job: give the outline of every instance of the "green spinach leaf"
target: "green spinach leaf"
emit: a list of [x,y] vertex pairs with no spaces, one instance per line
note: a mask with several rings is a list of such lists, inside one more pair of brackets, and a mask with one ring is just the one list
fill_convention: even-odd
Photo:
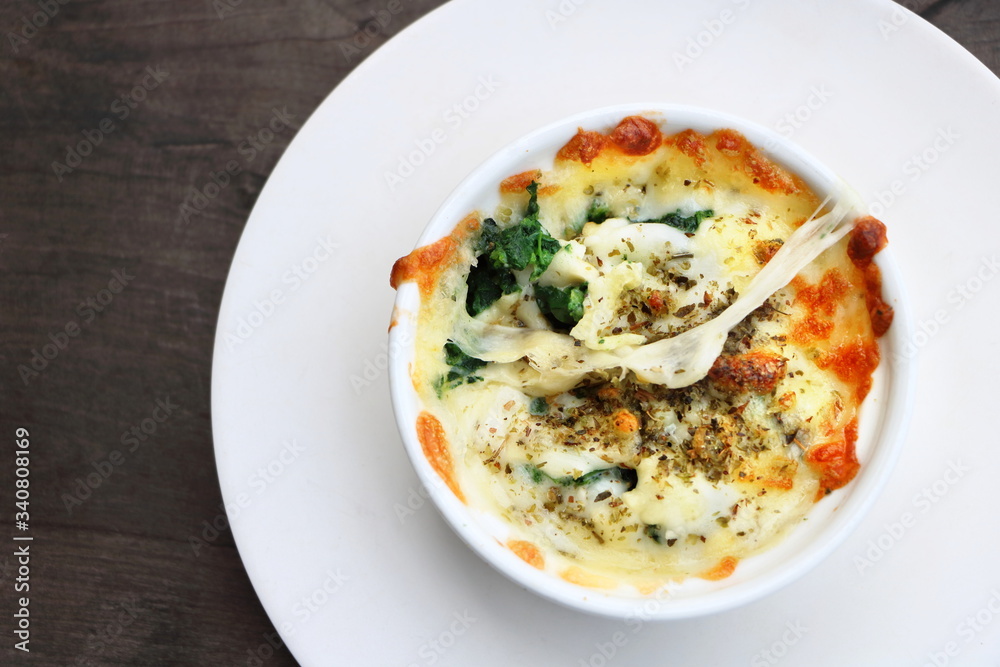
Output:
[[445,361],[451,367],[447,374],[439,379],[435,385],[439,396],[444,390],[453,388],[462,384],[482,381],[482,377],[474,374],[480,369],[486,366],[488,362],[468,355],[456,343],[449,341],[444,345]]
[[543,416],[548,414],[549,410],[549,405],[547,401],[544,397],[535,397],[531,402],[529,408],[529,413],[534,416]]
[[602,223],[610,217],[612,217],[612,213],[610,207],[600,199],[593,199],[586,214],[586,221],[594,222],[598,224]]
[[536,301],[542,313],[559,324],[572,327],[584,316],[584,301],[587,291],[587,283],[581,285],[562,288],[551,286],[535,285],[535,292]]
[[620,467],[613,467],[594,470],[578,477],[567,476],[558,478],[554,478],[536,466],[527,463],[524,468],[534,483],[541,483],[546,482],[561,486],[571,486],[575,487],[586,486],[601,479],[606,479],[623,482],[629,491],[636,487],[638,478],[635,469]]
[[550,235],[538,221],[539,207],[537,200],[538,182],[532,182],[527,188],[529,200],[524,217],[519,224],[501,230],[492,218],[484,220],[476,249],[478,255],[476,266],[471,269],[467,281],[469,287],[466,300],[466,310],[472,317],[482,312],[503,295],[519,291],[514,273],[533,265],[530,280],[536,280],[548,267],[555,255],[561,248],[559,241]]
[[679,230],[685,233],[693,233],[697,231],[703,219],[714,217],[715,213],[712,209],[698,211],[691,215],[686,217],[682,215],[679,209],[662,217],[641,221],[633,221],[633,222],[656,223],[666,224]]
[[467,281],[468,289],[466,299],[466,309],[469,315],[475,316],[482,312],[504,295],[520,291],[521,287],[517,283],[514,272],[506,268],[494,266],[487,254],[481,254],[477,259],[477,265],[471,268]]

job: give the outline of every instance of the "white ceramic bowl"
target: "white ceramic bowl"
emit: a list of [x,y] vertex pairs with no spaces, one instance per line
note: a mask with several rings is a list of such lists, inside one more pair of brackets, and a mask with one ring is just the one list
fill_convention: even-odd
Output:
[[[911,334],[911,322],[898,271],[891,257],[892,231],[889,227],[890,248],[879,254],[885,299],[896,309],[894,323],[880,342],[883,358],[874,378],[874,385],[862,408],[857,452],[862,467],[853,482],[823,499],[812,508],[808,521],[801,523],[782,541],[764,553],[742,560],[733,575],[717,582],[693,578],[671,588],[669,593],[652,598],[621,592],[604,592],[577,586],[527,564],[502,545],[506,540],[505,527],[498,519],[465,506],[445,486],[425,458],[414,426],[422,407],[408,374],[413,359],[419,292],[411,282],[400,286],[395,305],[396,326],[390,330],[390,387],[397,423],[407,452],[424,487],[450,525],[469,546],[496,569],[529,590],[575,609],[613,617],[640,617],[647,620],[687,618],[726,610],[762,597],[793,581],[828,556],[861,521],[890,474],[903,440],[910,409],[914,372],[900,353]],[[659,121],[665,135],[689,128],[705,133],[724,127],[737,130],[781,164],[800,176],[823,198],[840,182],[832,172],[798,146],[767,129],[734,116],[688,106],[651,103],[613,106],[578,114],[539,129],[504,148],[480,165],[457,187],[431,219],[416,246],[424,246],[448,234],[465,215],[474,210],[491,212],[499,201],[498,184],[506,177],[532,168],[550,170],[556,153],[580,128],[609,131],[625,116],[638,114]],[[865,159],[864,147],[858,146],[858,159]]]

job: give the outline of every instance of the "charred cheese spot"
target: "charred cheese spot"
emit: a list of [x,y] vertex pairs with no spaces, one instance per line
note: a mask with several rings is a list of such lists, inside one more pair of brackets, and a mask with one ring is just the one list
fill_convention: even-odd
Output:
[[857,419],[853,419],[847,426],[841,436],[812,446],[805,454],[805,461],[822,475],[816,499],[818,500],[830,492],[843,487],[855,477],[860,467],[856,454],[855,447],[857,439]]
[[738,559],[733,557],[724,557],[715,567],[699,575],[703,579],[714,581],[725,579],[732,575],[738,564]]
[[882,293],[882,282],[880,269],[875,263],[869,263],[864,268],[866,292],[865,297],[874,335],[880,338],[889,330],[894,318],[894,309],[883,300]]
[[581,128],[578,132],[557,154],[557,160],[578,161],[589,165],[601,152],[607,142],[606,136],[598,132],[586,131]]
[[544,557],[541,552],[535,545],[530,542],[522,540],[511,540],[507,542],[507,546],[514,554],[533,567],[537,569],[544,569],[545,563]]
[[868,216],[858,221],[850,236],[847,252],[852,261],[864,274],[866,293],[866,302],[874,333],[878,337],[884,335],[891,325],[894,315],[894,309],[882,298],[882,281],[880,269],[872,260],[888,243],[885,225],[874,217]]
[[668,143],[676,147],[678,151],[687,156],[693,158],[696,163],[700,166],[704,164],[707,158],[706,153],[705,136],[693,130],[685,130],[668,139]]
[[716,146],[720,152],[734,158],[743,170],[753,178],[753,182],[765,190],[790,194],[806,189],[801,180],[778,166],[766,157],[741,134],[733,130],[724,129],[715,131],[712,136],[715,140]]
[[425,411],[419,414],[416,423],[416,432],[424,454],[431,466],[460,501],[465,502],[464,496],[455,479],[454,466],[448,441],[442,423],[433,415]]
[[504,179],[499,186],[502,193],[523,193],[532,182],[540,180],[542,172],[536,169],[522,172]]
[[779,355],[765,351],[755,351],[744,354],[732,355],[720,355],[709,372],[709,377],[720,387],[731,392],[742,392],[747,391],[759,394],[772,392],[785,374],[786,360]]
[[871,376],[879,364],[880,358],[879,346],[872,340],[859,338],[834,347],[830,352],[824,354],[817,360],[817,364],[820,368],[832,370],[842,381],[855,388],[858,402],[862,401],[870,389],[871,385]]
[[657,125],[651,121],[639,116],[629,116],[622,120],[610,135],[611,141],[623,152],[628,155],[638,156],[647,155],[659,147],[662,141],[662,134]]
[[390,276],[390,286],[397,290],[403,282],[417,282],[422,298],[431,298],[440,281],[441,273],[453,265],[458,250],[462,242],[479,227],[478,215],[470,214],[458,224],[452,233],[429,245],[418,248],[409,254],[397,260],[393,265]]
[[828,316],[833,315],[838,305],[850,289],[851,285],[844,277],[838,268],[833,268],[825,273],[820,283],[813,285],[808,285],[800,278],[793,279],[797,289],[796,302],[801,303],[811,312],[820,312]]
[[847,251],[848,255],[855,264],[869,261],[888,244],[886,228],[882,222],[871,216],[866,216],[857,222],[850,235]]

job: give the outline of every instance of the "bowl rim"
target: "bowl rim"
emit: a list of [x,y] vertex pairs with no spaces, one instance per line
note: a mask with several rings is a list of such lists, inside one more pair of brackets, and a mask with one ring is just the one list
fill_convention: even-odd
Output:
[[[912,410],[916,372],[915,360],[886,354],[887,350],[902,350],[913,335],[913,321],[900,270],[893,259],[890,246],[879,254],[878,263],[883,275],[883,289],[895,311],[893,325],[880,341],[882,359],[878,371],[888,377],[880,423],[869,458],[849,486],[834,493],[842,496],[826,524],[817,529],[816,537],[798,550],[784,567],[770,567],[764,574],[736,583],[705,582],[709,592],[682,596],[625,596],[575,585],[527,564],[482,528],[470,508],[457,499],[426,460],[416,434],[415,421],[422,407],[410,378],[420,297],[415,285],[408,282],[399,286],[394,303],[393,322],[389,332],[389,387],[395,418],[408,456],[430,498],[457,535],[486,562],[520,586],[567,607],[607,617],[670,620],[714,614],[753,602],[790,584],[827,558],[860,524],[885,485],[900,454]],[[737,130],[770,157],[803,179],[821,198],[842,183],[835,173],[803,148],[776,132],[739,116],[691,105],[654,102],[610,105],[574,114],[527,133],[492,154],[459,183],[430,218],[414,247],[422,247],[445,236],[472,210],[489,209],[475,193],[490,187],[495,189],[502,179],[519,171],[514,165],[536,157],[544,171],[556,152],[580,128],[607,130],[627,115],[641,115],[669,127],[669,134],[689,127],[702,132],[725,128]],[[796,526],[773,546],[749,558],[745,562],[779,551],[798,530]]]

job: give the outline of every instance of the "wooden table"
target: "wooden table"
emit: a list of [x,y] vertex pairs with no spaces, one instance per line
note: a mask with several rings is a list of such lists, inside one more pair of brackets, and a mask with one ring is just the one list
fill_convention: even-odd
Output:
[[[271,170],[301,124],[351,69],[394,34],[442,2],[435,0],[405,0],[385,27],[371,21],[387,3],[371,0],[7,0],[0,9],[0,89],[0,193],[0,267],[3,273],[0,412],[6,441],[0,475],[3,522],[10,521],[15,486],[14,429],[28,429],[30,468],[30,571],[31,656],[39,665],[223,664],[294,664],[254,594],[224,520],[212,451],[209,381],[216,319],[229,265],[250,210]],[[906,0],[910,7],[957,39],[995,72],[1000,72],[1000,4],[992,0]],[[29,657],[12,648],[11,633],[18,559],[6,548],[0,558],[4,665]],[[209,202],[191,195],[213,180],[221,186]],[[258,133],[276,116],[275,133]],[[239,174],[224,173],[238,155]]]

